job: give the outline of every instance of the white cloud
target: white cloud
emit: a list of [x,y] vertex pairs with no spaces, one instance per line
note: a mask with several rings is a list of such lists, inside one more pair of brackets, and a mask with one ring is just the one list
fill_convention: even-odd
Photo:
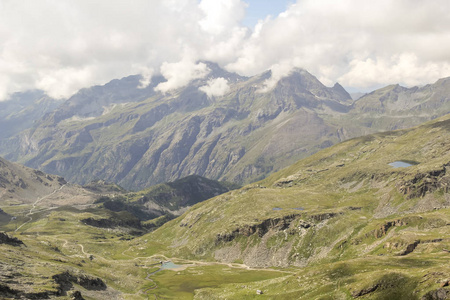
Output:
[[227,65],[229,69],[246,75],[250,75],[261,72],[268,68],[273,68],[277,77],[267,83],[272,84],[279,78],[285,76],[295,67],[303,68],[315,75],[327,85],[339,80],[345,86],[368,89],[389,83],[399,83],[407,85],[429,83],[440,77],[450,76],[448,65],[450,61],[450,14],[450,2],[445,0],[422,1],[410,0],[391,1],[387,0],[374,1],[364,0],[353,1],[349,0],[336,1],[332,0],[299,0],[276,18],[260,21],[251,37],[245,41],[235,60]]
[[8,94],[33,88],[39,88],[56,97],[68,97],[82,87],[105,83],[112,79],[139,73],[144,75],[140,86],[145,86],[152,74],[162,73],[169,80],[158,87],[162,92],[187,84],[190,80],[204,76],[206,68],[196,62],[203,60],[215,61],[230,71],[235,71],[243,75],[254,75],[273,68],[273,79],[267,82],[268,87],[290,72],[293,67],[304,68],[328,85],[336,81],[347,87],[367,89],[390,83],[399,83],[407,85],[430,83],[441,77],[450,76],[450,0],[419,1],[415,0],[357,0],[299,0],[277,16],[261,20],[253,30],[239,25],[245,14],[246,5],[244,0],[135,0],[131,1],[52,0],[16,1],[0,0],[0,100],[5,99]]
[[138,73],[141,74],[142,78],[140,81],[138,88],[143,89],[147,87],[151,82],[151,79],[154,73],[154,70],[155,69],[144,66],[136,65],[134,68],[137,70],[139,70]]
[[199,22],[200,26],[204,31],[212,34],[217,35],[221,34],[236,26],[240,20],[244,18],[245,14],[245,8],[247,5],[243,2],[239,0],[202,0],[199,5],[200,9],[202,10],[205,15]]
[[225,78],[219,77],[220,78],[215,78],[208,80],[207,85],[201,87],[198,89],[206,93],[210,98],[223,96],[226,92],[228,92],[230,88],[228,84],[228,82]]
[[163,76],[168,80],[159,84],[155,89],[155,90],[165,93],[170,90],[179,88],[188,85],[190,81],[201,78],[205,77],[210,71],[206,64],[202,63],[196,63],[188,59],[185,59],[176,63],[170,63],[164,62],[161,67],[161,72]]

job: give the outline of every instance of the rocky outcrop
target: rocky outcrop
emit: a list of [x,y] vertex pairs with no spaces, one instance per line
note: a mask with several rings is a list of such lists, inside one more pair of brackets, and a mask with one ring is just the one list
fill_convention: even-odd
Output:
[[317,222],[321,222],[337,216],[343,213],[336,213],[330,212],[332,213],[327,213],[312,215],[310,217],[313,221]]
[[128,220],[112,218],[106,219],[101,219],[87,218],[80,221],[84,224],[95,227],[104,228],[130,227],[138,229],[142,229],[141,222],[137,219],[136,218],[132,219],[126,219]]
[[442,288],[438,288],[440,289],[430,291],[421,297],[421,300],[446,300],[450,298],[450,290]]
[[12,288],[5,284],[0,283],[0,295],[1,299],[37,299],[50,299],[51,295],[52,296],[58,295],[57,294],[51,291],[40,292],[32,293],[22,291]]
[[402,256],[406,255],[414,251],[416,248],[420,243],[420,241],[418,240],[416,241],[414,241],[414,242],[407,245],[405,250],[400,253],[399,255]]
[[413,252],[417,247],[420,243],[421,244],[440,243],[444,241],[444,239],[434,239],[430,240],[416,240],[413,242],[401,242],[403,241],[387,242],[382,248],[398,250],[401,249],[401,251],[395,255],[402,256],[404,256],[409,254]]
[[300,214],[294,214],[278,218],[273,218],[264,220],[258,224],[250,225],[245,225],[242,227],[236,229],[229,233],[222,233],[217,235],[216,240],[216,244],[224,242],[229,242],[235,239],[237,236],[242,235],[248,237],[254,234],[258,235],[261,239],[269,230],[281,231],[286,229],[290,226],[292,222],[300,217]]
[[390,221],[388,221],[382,224],[378,228],[367,233],[365,236],[366,237],[374,236],[376,238],[380,238],[386,235],[391,228],[394,227],[398,227],[405,226],[413,222],[417,222],[422,218],[418,217],[408,217],[406,218],[398,219]]
[[85,298],[83,298],[81,292],[79,291],[75,291],[71,293],[70,297],[72,297],[69,299],[74,300],[85,300]]
[[82,275],[74,275],[66,271],[62,273],[51,276],[57,285],[58,283],[58,290],[57,295],[61,296],[65,296],[69,290],[73,289],[73,284],[77,284],[88,290],[101,291],[106,290],[107,286],[100,278],[96,278],[90,277],[86,275],[80,274]]
[[356,291],[353,292],[352,295],[355,298],[357,298],[371,293],[376,291],[380,286],[379,284],[376,284],[369,287]]
[[25,244],[20,240],[14,237],[11,237],[7,234],[3,232],[0,232],[0,244],[6,244],[14,246],[18,246],[23,245]]
[[424,173],[420,173],[415,175],[413,179],[403,182],[399,184],[398,189],[402,194],[406,195],[408,199],[420,197],[424,197],[427,193],[431,193],[441,189],[445,193],[450,193],[450,161],[442,166],[442,168]]

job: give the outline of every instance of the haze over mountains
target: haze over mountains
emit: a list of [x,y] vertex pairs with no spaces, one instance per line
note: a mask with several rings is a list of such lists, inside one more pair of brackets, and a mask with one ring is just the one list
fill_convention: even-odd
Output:
[[302,158],[346,139],[374,132],[410,127],[450,112],[449,90],[450,80],[442,79],[435,83],[419,88],[405,88],[395,85],[381,88],[354,101],[339,83],[330,88],[325,86],[305,70],[297,69],[270,89],[264,88],[270,72],[247,78],[223,70],[213,63],[206,63],[211,72],[206,78],[194,80],[186,87],[164,94],[153,89],[165,79],[155,76],[148,87],[139,89],[141,76],[130,76],[104,85],[83,89],[52,111],[44,115],[44,110],[34,124],[19,134],[6,136],[0,141],[0,154],[6,158],[49,173],[63,176],[69,181],[83,184],[96,179],[111,181],[130,189],[141,189],[155,184],[173,180],[192,174],[197,174],[208,178],[243,183],[253,182]]

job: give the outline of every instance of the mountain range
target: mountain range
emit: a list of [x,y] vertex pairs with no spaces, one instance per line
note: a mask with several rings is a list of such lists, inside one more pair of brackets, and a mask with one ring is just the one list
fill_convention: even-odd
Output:
[[[271,75],[270,71],[251,77],[245,77],[223,70],[215,64],[206,62],[210,72],[206,78],[193,80],[188,86],[166,93],[156,92],[154,88],[165,80],[155,76],[147,87],[141,88],[141,76],[131,76],[100,86],[83,89],[51,111],[47,113],[19,134],[6,136],[0,140],[0,154],[5,158],[45,172],[62,176],[70,182],[82,184],[99,179],[116,183],[128,189],[139,190],[155,184],[171,181],[194,174],[209,178],[242,184],[256,181],[322,149],[350,138],[376,132],[410,127],[446,114],[450,112],[449,90],[450,79],[443,79],[423,87],[406,88],[396,85],[381,88],[354,101],[339,83],[328,88],[306,71],[298,68],[269,90],[264,85]],[[226,81],[226,88],[219,94],[205,92],[213,80]]]

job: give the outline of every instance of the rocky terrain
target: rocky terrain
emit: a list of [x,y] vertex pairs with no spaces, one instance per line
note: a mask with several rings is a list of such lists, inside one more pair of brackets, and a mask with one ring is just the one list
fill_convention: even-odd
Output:
[[[305,70],[297,69],[289,76],[282,79],[273,89],[264,89],[265,82],[272,74],[268,72],[249,78],[226,72],[213,63],[206,63],[211,72],[206,78],[192,81],[188,86],[165,94],[154,91],[154,87],[165,79],[156,76],[147,88],[138,88],[140,76],[132,76],[113,81],[103,86],[97,86],[82,90],[36,122],[32,127],[15,136],[0,140],[0,153],[6,158],[46,172],[63,176],[70,182],[83,184],[100,179],[119,184],[128,189],[138,190],[160,183],[174,180],[193,174],[213,179],[242,183],[253,182],[302,158],[346,139],[374,132],[410,127],[450,112],[450,103],[448,96],[450,81],[445,79],[423,87],[406,88],[396,85],[377,90],[354,101],[338,83],[331,87],[326,87]],[[226,80],[228,88],[223,95],[209,95],[203,92],[209,81],[220,78]]]
[[16,93],[10,96],[7,100],[0,102],[0,139],[4,139],[13,136],[18,133],[33,126],[34,122],[40,119],[58,107],[62,101],[58,101],[47,96],[44,92],[37,90],[34,90],[22,93]]
[[26,205],[30,205],[39,201],[39,205],[48,206],[54,205],[85,204],[94,201],[95,197],[94,194],[76,185],[67,184],[64,178],[56,175],[50,175],[37,170],[31,169],[15,163],[10,162],[0,158],[0,201],[1,205],[11,205],[15,206]]

